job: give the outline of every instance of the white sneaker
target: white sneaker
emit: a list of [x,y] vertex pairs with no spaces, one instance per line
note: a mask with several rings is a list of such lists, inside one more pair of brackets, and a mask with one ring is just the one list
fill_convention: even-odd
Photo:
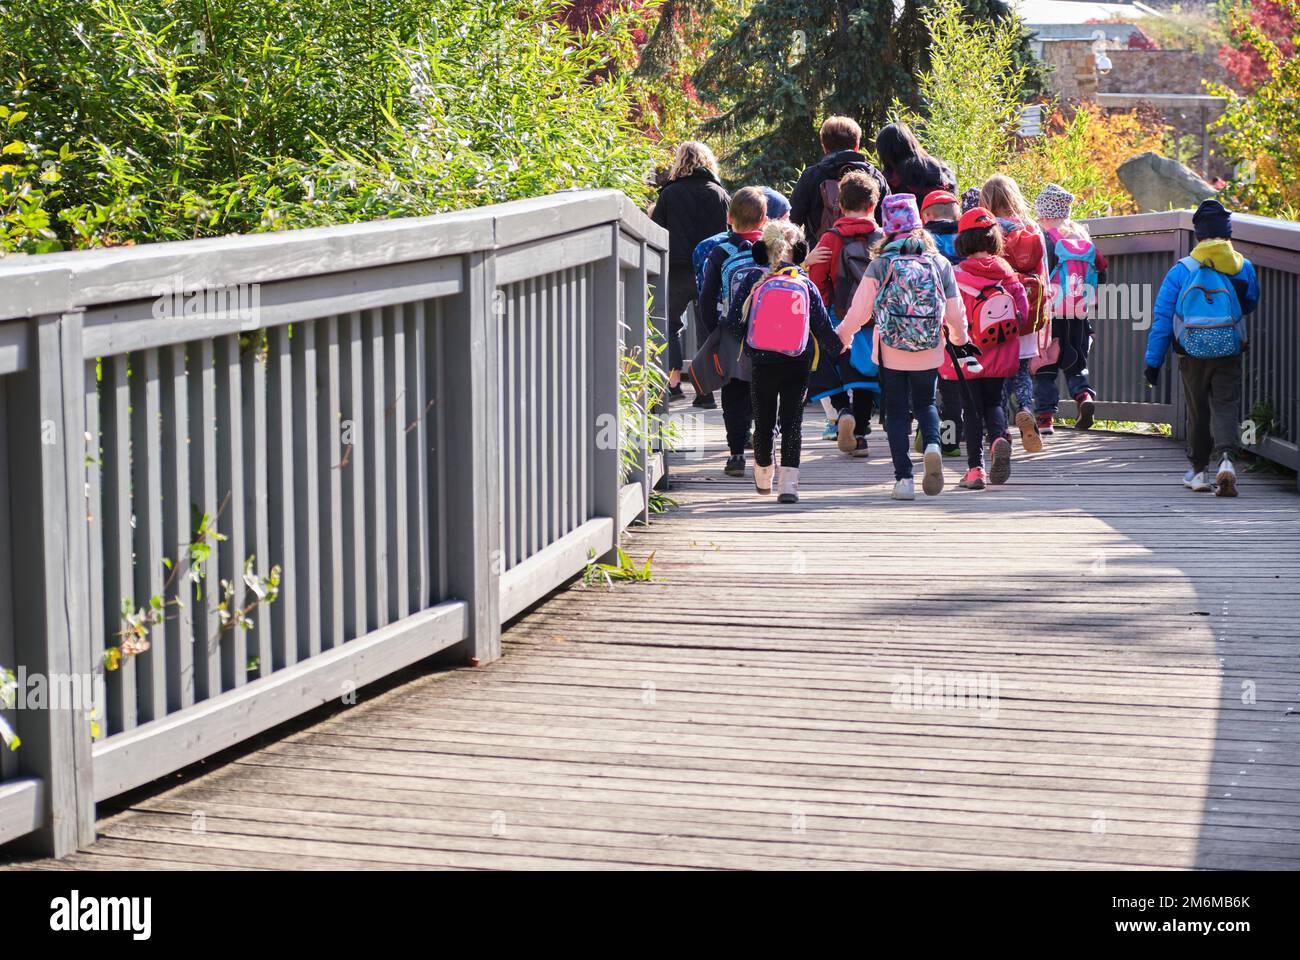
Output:
[[1183,486],[1186,488],[1191,489],[1193,480],[1196,474],[1193,469],[1189,468],[1186,472],[1183,478]]
[[799,469],[783,466],[778,477],[778,503],[789,504],[798,503],[798,487]]
[[771,493],[774,473],[775,465],[770,465],[766,467],[755,465],[753,472],[756,491],[760,494],[766,495]]
[[1216,496],[1223,497],[1234,497],[1238,496],[1237,485],[1237,478],[1234,466],[1230,459],[1225,457],[1220,463],[1216,477]]
[[891,499],[910,501],[915,499],[915,495],[914,482],[913,478],[905,478],[896,481],[895,486],[891,495]]
[[924,471],[922,486],[924,493],[929,496],[939,495],[944,488],[944,481],[942,455],[939,445],[932,444],[925,447],[924,458]]
[[1207,480],[1204,472],[1200,472],[1193,475],[1189,481],[1186,481],[1187,488],[1195,492],[1209,492],[1212,488],[1210,484]]

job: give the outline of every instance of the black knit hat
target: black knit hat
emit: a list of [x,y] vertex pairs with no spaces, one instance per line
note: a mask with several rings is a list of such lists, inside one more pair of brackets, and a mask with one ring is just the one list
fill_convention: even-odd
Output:
[[1202,201],[1192,217],[1195,236],[1198,241],[1210,238],[1228,238],[1232,237],[1231,215],[1220,202],[1214,199],[1207,199]]

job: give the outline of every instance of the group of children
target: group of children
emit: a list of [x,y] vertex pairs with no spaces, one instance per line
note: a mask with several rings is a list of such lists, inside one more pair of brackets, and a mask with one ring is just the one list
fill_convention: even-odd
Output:
[[[944,489],[943,456],[960,454],[964,438],[968,466],[958,486],[974,491],[1009,481],[1013,447],[1008,407],[1023,450],[1037,452],[1054,429],[1062,374],[1077,407],[1076,429],[1091,427],[1096,399],[1088,380],[1092,306],[1108,265],[1083,226],[1070,219],[1072,196],[1054,183],[1041,190],[1032,211],[1014,180],[1000,174],[959,196],[942,178],[947,169],[916,147],[939,187],[889,191],[888,180],[858,153],[861,131],[849,118],[835,117],[822,127],[826,160],[806,173],[795,193],[795,223],[787,200],[771,188],[746,187],[729,198],[726,230],[697,244],[692,255],[703,343],[688,369],[699,398],[720,390],[728,446],[727,475],[744,476],[746,447],[753,447],[755,489],[797,503],[804,403],[819,400],[827,412],[827,435],[849,456],[865,457],[877,400],[894,463],[894,500],[915,499],[911,423],[917,421],[923,492],[935,496]],[[1217,201],[1207,201],[1196,214],[1198,246],[1170,272],[1158,298],[1147,356],[1147,382],[1153,386],[1171,342],[1179,358],[1191,424],[1189,488],[1235,495],[1234,442],[1241,366],[1232,362],[1246,342],[1241,317],[1255,308],[1259,290],[1249,263],[1231,248],[1229,217]],[[1228,314],[1230,336],[1216,320],[1223,308],[1211,272],[1235,301]],[[1211,455],[1220,461],[1214,486],[1205,477]],[[780,437],[780,473],[773,448]]]

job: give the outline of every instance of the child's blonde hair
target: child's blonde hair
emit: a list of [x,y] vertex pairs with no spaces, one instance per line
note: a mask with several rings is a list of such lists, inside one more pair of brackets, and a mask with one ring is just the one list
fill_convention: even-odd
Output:
[[670,180],[688,176],[700,169],[706,169],[716,177],[718,176],[718,163],[713,151],[704,143],[697,141],[685,141],[678,148],[669,175]]
[[995,216],[1009,219],[1014,218],[1026,223],[1033,223],[1034,216],[1017,183],[1011,178],[1003,174],[993,174],[980,189],[980,203]]
[[767,250],[769,269],[774,270],[783,262],[790,258],[795,244],[804,239],[803,230],[798,226],[789,220],[770,220],[764,228],[762,238]]
[[1066,218],[1055,228],[1060,235],[1064,237],[1070,237],[1076,239],[1091,240],[1090,233],[1086,225],[1072,219]]

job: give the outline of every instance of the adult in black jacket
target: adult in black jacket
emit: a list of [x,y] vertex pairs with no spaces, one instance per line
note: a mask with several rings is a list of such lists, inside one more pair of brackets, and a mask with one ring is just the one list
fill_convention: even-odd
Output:
[[[682,315],[697,296],[692,263],[693,250],[701,241],[726,230],[729,196],[720,183],[716,158],[711,150],[703,143],[687,141],[678,148],[668,182],[661,188],[652,212],[653,221],[666,228],[670,235],[668,315],[669,377],[670,395],[681,396],[680,375],[684,360],[680,332],[683,326]],[[711,395],[696,398],[696,404],[703,407],[717,406]],[[705,333],[696,325],[697,342],[702,342]]]
[[820,131],[820,139],[825,155],[818,163],[806,169],[800,177],[791,196],[791,220],[803,229],[809,246],[814,247],[819,239],[823,217],[822,184],[828,180],[838,180],[845,168],[865,171],[876,181],[881,199],[890,192],[884,175],[859,152],[862,132],[858,123],[849,117],[835,116],[824,121]]
[[876,153],[891,193],[909,193],[915,196],[919,207],[926,195],[935,190],[956,192],[955,178],[950,168],[940,160],[928,154],[920,144],[907,124],[900,122],[886,125],[878,132],[876,140]]

